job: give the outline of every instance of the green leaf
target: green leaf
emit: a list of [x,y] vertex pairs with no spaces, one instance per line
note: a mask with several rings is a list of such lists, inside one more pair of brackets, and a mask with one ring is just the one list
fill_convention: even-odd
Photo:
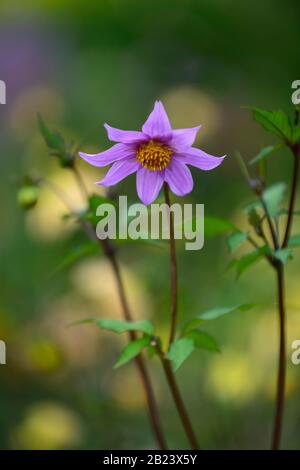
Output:
[[278,215],[279,210],[279,206],[283,199],[286,188],[286,184],[284,183],[276,183],[264,191],[262,196],[265,203],[271,216],[273,217],[277,215]]
[[221,218],[211,217],[205,217],[204,224],[204,231],[205,237],[211,237],[222,234],[234,231],[238,231],[238,229],[230,222],[226,220]]
[[298,125],[293,128],[293,135],[292,139],[293,143],[297,143],[300,139],[300,122]]
[[67,268],[74,264],[79,260],[85,257],[97,254],[99,253],[99,246],[97,242],[93,241],[88,241],[83,244],[75,248],[63,258],[59,265],[55,268],[51,275],[52,276],[56,274],[62,270]]
[[151,341],[151,337],[147,336],[144,336],[144,337],[133,341],[126,345],[122,351],[117,361],[114,366],[114,369],[118,368],[133,359],[140,354],[145,347],[149,346]]
[[238,231],[240,232],[235,232],[229,235],[227,239],[227,242],[229,250],[231,253],[237,249],[243,242],[247,240],[248,234],[244,232],[242,232]]
[[183,337],[176,340],[171,344],[170,349],[166,356],[172,362],[174,371],[176,371],[195,349],[194,342],[192,339]]
[[293,254],[291,249],[287,248],[283,248],[272,252],[273,256],[284,264],[288,263],[286,262],[293,258]]
[[[280,209],[279,206],[283,199],[286,188],[286,184],[280,182],[275,184],[264,190],[262,196],[263,200],[266,205],[269,212],[272,217],[280,216],[283,212],[283,209]],[[263,210],[262,204],[260,200],[256,200],[248,204],[244,207],[244,211],[249,215],[255,213],[257,209]],[[258,214],[256,212],[255,217],[258,217]]]
[[295,247],[300,246],[300,234],[296,234],[296,235],[291,236],[289,240],[288,246],[291,247]]
[[192,339],[194,343],[194,346],[199,349],[203,349],[211,351],[220,352],[220,349],[216,341],[212,336],[205,332],[196,329],[194,330],[189,331],[185,337]]
[[249,224],[253,227],[256,233],[260,236],[264,235],[263,234],[262,227],[262,220],[256,209],[252,207],[250,210],[248,208],[248,220]]
[[261,151],[248,163],[252,165],[257,163],[274,153],[276,151],[283,147],[282,146],[281,144],[275,146],[273,145],[267,146],[261,149]]
[[260,225],[261,221],[261,219],[255,208],[251,207],[253,208],[248,209],[248,220],[249,224],[255,228],[256,228]]
[[37,117],[38,121],[38,126],[41,134],[44,139],[45,142],[50,149],[60,152],[64,153],[66,149],[65,148],[65,143],[63,138],[60,133],[54,131],[54,132],[50,131],[47,126],[45,122],[40,114],[39,113]]
[[188,332],[192,330],[201,324],[206,321],[214,320],[222,316],[239,311],[241,312],[246,311],[254,307],[255,304],[245,303],[243,304],[238,304],[233,306],[227,307],[216,307],[196,316],[196,317],[186,323],[184,327],[184,333]]
[[293,135],[292,126],[289,117],[286,113],[280,110],[278,111],[269,111],[258,108],[252,107],[247,108],[252,110],[253,115],[253,119],[258,123],[266,130],[278,136],[286,141],[292,142]]
[[240,258],[234,260],[230,263],[229,268],[233,267],[237,269],[237,276],[240,277],[243,273],[257,262],[261,260],[267,252],[267,247],[263,247],[248,253],[244,255]]
[[145,333],[150,336],[154,333],[154,328],[152,322],[148,320],[137,321],[135,322],[131,322],[120,320],[111,319],[93,318],[88,318],[75,323],[76,324],[93,323],[103,329],[118,333],[123,333],[129,331],[140,331]]

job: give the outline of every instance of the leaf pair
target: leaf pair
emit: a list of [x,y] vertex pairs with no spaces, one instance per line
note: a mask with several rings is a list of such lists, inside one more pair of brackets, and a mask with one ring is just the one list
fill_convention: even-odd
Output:
[[96,324],[101,329],[117,333],[119,334],[131,331],[136,331],[144,333],[142,337],[129,342],[123,349],[116,363],[113,368],[117,368],[127,363],[138,356],[144,349],[151,346],[151,342],[154,331],[153,323],[151,321],[145,320],[133,322],[111,319],[93,318],[89,318],[72,324],[73,325],[92,323]]
[[246,311],[254,306],[251,304],[241,304],[230,307],[218,307],[205,312],[193,319],[187,322],[183,328],[182,336],[174,341],[171,345],[166,357],[172,362],[173,368],[176,371],[191,354],[197,349],[202,349],[215,352],[220,352],[220,349],[215,339],[210,335],[204,331],[198,329],[197,327],[204,322],[207,321],[216,319],[224,315],[238,311]]

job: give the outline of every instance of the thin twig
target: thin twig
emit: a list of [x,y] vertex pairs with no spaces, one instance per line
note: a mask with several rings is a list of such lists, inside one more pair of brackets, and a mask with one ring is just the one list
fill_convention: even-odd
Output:
[[192,449],[195,450],[199,450],[200,448],[198,444],[196,436],[194,431],[183,400],[180,393],[171,364],[169,360],[161,356],[161,359],[166,378],[172,395],[183,426]]
[[272,442],[272,450],[278,450],[280,446],[280,442],[282,430],[283,414],[284,408],[285,386],[286,362],[285,316],[286,318],[285,310],[284,287],[284,266],[279,264],[276,270],[277,277],[278,299],[279,321],[279,333],[280,337],[279,344],[279,359],[278,366],[277,389],[276,408]]
[[168,186],[165,182],[164,187],[164,191],[165,201],[169,209],[170,240],[169,246],[170,248],[170,252],[171,286],[171,320],[170,325],[169,346],[173,341],[175,337],[176,332],[177,312],[177,268],[176,251],[174,233],[174,217],[173,213],[170,209],[171,206]]
[[293,218],[296,199],[297,188],[299,175],[299,143],[291,148],[294,157],[293,170],[292,185],[289,204],[288,215],[284,238],[282,246],[283,248],[287,246],[289,239],[292,227]]
[[[280,442],[281,438],[285,395],[286,365],[286,329],[285,324],[286,320],[285,299],[284,266],[280,263],[275,267],[277,277],[278,299],[279,323],[279,331],[280,335],[277,384],[276,408],[274,426],[272,440],[272,450],[278,450],[280,447]],[[299,174],[299,141],[297,144],[290,146],[294,159],[293,175],[292,180],[292,185],[289,204],[288,215],[282,246],[283,249],[288,246],[292,227],[296,197]],[[297,109],[295,116],[295,125],[298,125],[299,116],[299,112]]]
[[[171,280],[171,314],[170,331],[168,347],[169,348],[175,337],[176,332],[177,314],[177,268],[176,251],[174,231],[174,216],[171,210],[171,205],[168,185],[165,182],[164,187],[164,191],[165,201],[169,209],[170,247],[170,258]],[[161,359],[166,378],[179,415],[192,449],[199,449],[197,439],[180,393],[170,361],[164,357],[162,352],[158,347],[158,352]]]
[[266,203],[265,202],[262,195],[260,197],[260,201],[262,205],[265,212],[266,217],[270,231],[272,238],[273,243],[276,250],[280,248],[280,242],[279,244],[278,234],[276,233],[276,229],[274,228],[273,221]]

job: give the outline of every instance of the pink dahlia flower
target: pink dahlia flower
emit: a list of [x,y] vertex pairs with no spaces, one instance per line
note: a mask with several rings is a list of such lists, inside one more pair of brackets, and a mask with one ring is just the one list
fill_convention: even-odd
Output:
[[141,201],[146,205],[151,204],[157,197],[164,182],[168,184],[172,192],[179,196],[183,196],[191,192],[193,188],[193,181],[191,173],[187,165],[193,166],[205,171],[211,170],[220,165],[225,157],[217,157],[210,155],[199,149],[192,147],[197,133],[201,126],[184,129],[172,129],[167,115],[163,105],[160,101],[156,101],[154,108],[140,131],[127,131],[114,128],[104,123],[110,141],[118,142],[106,151],[96,154],[78,153],[81,157],[93,166],[102,167],[112,164],[104,179],[96,183],[105,186],[111,186],[116,184],[132,173],[136,172],[137,193]]

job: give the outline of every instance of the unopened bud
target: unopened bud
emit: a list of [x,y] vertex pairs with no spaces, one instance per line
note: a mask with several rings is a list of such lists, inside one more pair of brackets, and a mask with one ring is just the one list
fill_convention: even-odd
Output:
[[262,193],[264,189],[264,187],[262,181],[258,179],[251,179],[249,182],[251,188],[256,194],[260,196]]
[[20,207],[27,210],[35,206],[38,200],[39,193],[39,189],[37,186],[33,185],[26,185],[19,189],[19,190],[17,194],[17,200]]

